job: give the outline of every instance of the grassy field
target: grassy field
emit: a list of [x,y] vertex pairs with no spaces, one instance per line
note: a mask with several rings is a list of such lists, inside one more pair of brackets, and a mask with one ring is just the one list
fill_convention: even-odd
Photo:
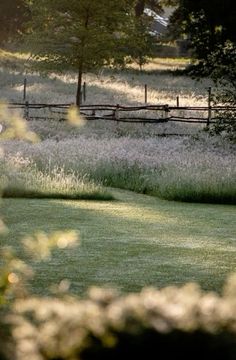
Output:
[[50,284],[59,282],[63,278],[70,279],[73,293],[82,294],[90,285],[103,285],[114,286],[126,292],[137,291],[144,286],[150,285],[160,287],[172,284],[180,284],[190,281],[197,281],[206,289],[219,291],[228,273],[235,271],[236,255],[236,239],[235,206],[196,204],[186,204],[166,201],[144,195],[139,195],[131,192],[110,189],[117,201],[107,202],[83,201],[7,199],[3,200],[3,217],[10,230],[9,234],[2,239],[2,245],[11,245],[21,254],[21,238],[27,234],[31,234],[38,230],[49,232],[57,230],[74,229],[80,231],[81,245],[75,250],[57,250],[50,261],[36,264],[36,276],[32,286],[36,293],[45,294]]
[[[57,194],[63,193],[64,183],[66,184],[65,189],[68,193],[75,188],[78,194],[87,187],[80,186],[80,179],[86,178],[91,183],[96,191],[96,185],[102,184],[106,186],[116,187],[157,196],[167,199],[194,202],[227,203],[236,204],[236,187],[235,183],[236,173],[236,145],[226,143],[220,139],[201,136],[198,140],[184,137],[160,138],[154,136],[132,137],[127,135],[119,136],[108,132],[98,135],[94,130],[89,134],[85,134],[66,132],[65,125],[53,127],[54,137],[48,138],[37,144],[30,144],[26,142],[12,141],[2,143],[5,153],[5,161],[9,169],[17,169],[11,177],[11,170],[9,174],[9,187],[14,187],[14,182],[19,183],[17,189],[29,186],[35,188],[44,188],[47,194],[51,189],[58,189]],[[99,185],[97,189],[104,193]],[[59,142],[55,136],[60,136]],[[50,130],[44,128],[45,133]],[[72,172],[72,181],[70,180]]]
[[[114,104],[131,105],[144,103],[144,85],[148,84],[148,102],[151,104],[176,104],[176,96],[180,95],[180,105],[186,106],[194,104],[199,106],[203,105],[207,105],[207,86],[213,84],[208,80],[198,82],[186,76],[175,76],[175,70],[183,69],[190,61],[186,59],[161,59],[157,58],[152,60],[144,66],[143,71],[138,71],[134,63],[124,70],[116,69],[103,68],[95,73],[86,73],[83,80],[87,82],[87,95],[86,104]],[[1,98],[10,101],[21,101],[23,97],[23,88],[24,78],[27,78],[27,101],[35,103],[74,103],[75,99],[77,80],[77,74],[69,72],[62,74],[52,73],[43,77],[31,70],[32,62],[27,54],[23,54],[6,52],[0,50],[0,66]]]
[[[3,245],[11,245],[21,254],[21,238],[38,230],[50,232],[57,230],[74,229],[80,231],[81,245],[77,250],[56,251],[55,255],[49,262],[35,264],[36,276],[32,286],[36,293],[44,294],[51,284],[66,278],[71,281],[73,293],[82,294],[90,285],[104,285],[115,286],[126,292],[139,290],[146,285],[161,287],[170,284],[180,284],[190,281],[197,281],[206,289],[219,291],[228,273],[235,271],[235,206],[198,204],[193,202],[236,203],[236,146],[224,138],[210,135],[195,125],[161,124],[155,127],[151,126],[109,124],[105,122],[87,122],[83,128],[73,128],[67,123],[59,122],[56,115],[53,121],[28,121],[29,128],[41,138],[41,142],[31,144],[27,141],[17,139],[1,141],[0,188],[5,184],[4,196],[23,197],[19,199],[7,198],[3,200],[3,217],[10,230],[8,235],[1,240]],[[133,67],[123,71],[103,68],[98,74],[86,74],[85,79],[88,85],[87,103],[143,104],[145,83],[149,85],[149,103],[174,104],[178,94],[182,105],[206,105],[208,80],[198,83],[185,76],[178,76],[172,71],[186,65],[186,60],[155,59],[140,72]],[[76,75],[72,73],[63,75],[51,74],[46,77],[27,71],[26,55],[0,53],[0,68],[1,96],[9,101],[22,101],[23,80],[26,75],[28,80],[27,99],[32,102],[73,102],[76,85]],[[88,198],[109,199],[110,193],[118,200],[105,202],[64,200],[58,198],[71,197]],[[26,196],[36,197],[34,190],[54,199],[25,199]],[[101,185],[123,189],[156,196],[139,195],[127,191],[104,189]],[[162,200],[157,197],[190,202],[186,204]],[[167,136],[175,132],[183,136]],[[12,117],[9,111],[7,117]]]

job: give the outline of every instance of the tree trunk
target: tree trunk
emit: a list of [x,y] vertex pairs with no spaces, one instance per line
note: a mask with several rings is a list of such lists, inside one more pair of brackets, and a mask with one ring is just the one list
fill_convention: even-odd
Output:
[[83,73],[82,66],[79,67],[78,77],[77,88],[76,100],[76,104],[79,108],[80,107],[82,100],[82,77]]
[[141,17],[143,14],[145,7],[145,0],[138,0],[135,6],[135,14],[137,18]]

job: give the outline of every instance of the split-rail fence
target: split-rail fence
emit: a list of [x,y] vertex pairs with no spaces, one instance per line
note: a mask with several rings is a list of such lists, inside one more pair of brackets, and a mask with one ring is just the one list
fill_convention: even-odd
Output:
[[[221,119],[221,114],[225,112],[236,113],[236,106],[211,106],[210,104],[207,106],[171,106],[166,104],[162,105],[148,105],[126,106],[118,104],[114,105],[108,104],[98,104],[94,105],[80,105],[80,113],[88,120],[94,121],[101,120],[121,122],[129,123],[152,124],[171,122],[202,124],[208,127]],[[23,103],[9,103],[8,107],[12,109],[22,109],[24,116],[27,120],[54,120],[65,121],[68,110],[73,104],[56,104],[34,103],[30,103],[27,101]],[[226,121],[222,115],[222,121]]]

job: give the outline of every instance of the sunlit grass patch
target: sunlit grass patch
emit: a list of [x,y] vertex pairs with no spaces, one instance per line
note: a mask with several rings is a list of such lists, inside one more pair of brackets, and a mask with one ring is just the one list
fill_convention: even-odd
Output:
[[30,54],[14,51],[9,51],[2,49],[0,49],[0,67],[5,67],[15,71],[24,71],[26,62],[30,61],[29,60]]
[[72,172],[68,174],[64,172],[63,168],[55,168],[49,171],[45,172],[38,170],[35,166],[30,163],[20,167],[18,162],[18,168],[9,166],[7,171],[0,178],[0,182],[4,180],[4,184],[2,187],[2,197],[35,198],[51,198],[74,199],[113,200],[113,197],[105,188],[91,180],[85,175],[80,176]]
[[[84,74],[84,80],[87,86],[87,95],[86,104],[99,104],[103,103],[129,105],[144,103],[144,85],[148,84],[148,103],[153,104],[176,104],[176,95],[180,96],[180,105],[186,106],[191,105],[197,105],[201,106],[207,104],[207,94],[206,87],[209,86],[209,81],[197,82],[186,76],[175,76],[175,70],[182,69],[190,63],[188,59],[155,58],[145,65],[143,71],[138,71],[132,63],[129,68],[122,70],[103,68],[94,74],[90,73]],[[0,66],[2,66],[2,72],[0,72],[0,81],[2,85],[1,92],[2,97],[14,101],[18,101],[22,100],[24,76],[27,78],[27,101],[35,103],[74,103],[77,83],[77,75],[71,72],[63,74],[53,73],[44,78],[37,73],[33,73],[29,71],[28,66],[32,60],[28,59],[28,55],[2,51],[0,54]],[[13,71],[14,67],[19,70]],[[27,75],[23,73],[27,70]]]
[[[151,72],[156,71],[172,71],[185,69],[191,62],[191,59],[185,58],[160,58],[156,57],[158,58],[149,59],[147,63],[143,65],[142,70],[143,71]],[[128,68],[132,69],[139,70],[139,66],[135,63],[128,64]]]

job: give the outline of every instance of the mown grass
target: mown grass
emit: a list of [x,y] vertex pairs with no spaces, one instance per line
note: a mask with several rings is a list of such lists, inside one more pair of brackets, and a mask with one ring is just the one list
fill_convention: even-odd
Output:
[[235,207],[222,205],[186,204],[161,200],[153,197],[135,194],[127,191],[111,190],[117,201],[112,202],[77,201],[18,199],[3,199],[3,216],[6,223],[9,227],[9,234],[2,239],[2,245],[11,245],[21,254],[21,237],[41,230],[48,231],[74,229],[80,232],[81,244],[77,249],[61,251],[57,250],[49,262],[35,264],[35,279],[31,286],[36,293],[45,294],[49,286],[56,283],[65,277],[71,281],[72,291],[77,294],[82,294],[91,285],[119,287],[124,292],[138,291],[144,286],[152,286],[161,287],[173,284],[181,284],[191,281],[198,281],[205,289],[219,291],[225,279],[229,273],[235,271],[236,257],[236,238]]

